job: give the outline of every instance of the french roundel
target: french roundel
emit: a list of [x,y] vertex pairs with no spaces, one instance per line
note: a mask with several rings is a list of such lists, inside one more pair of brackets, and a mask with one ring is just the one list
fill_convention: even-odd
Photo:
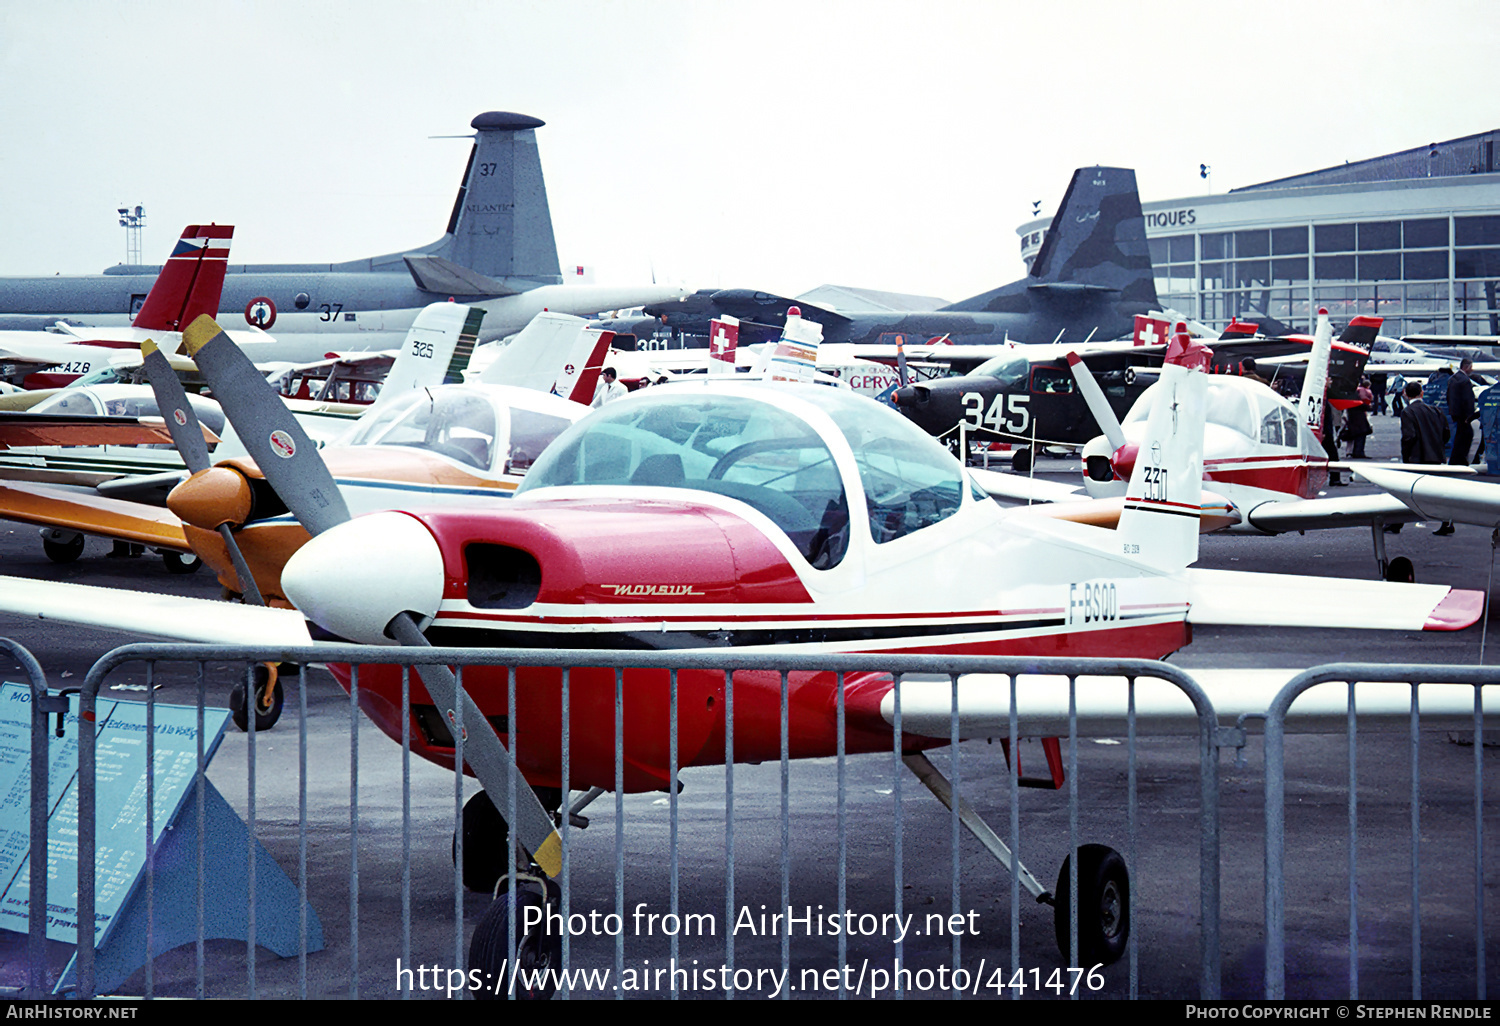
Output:
[[257,327],[267,331],[275,324],[277,311],[274,303],[269,297],[255,297],[247,303],[244,312],[245,321],[253,327]]

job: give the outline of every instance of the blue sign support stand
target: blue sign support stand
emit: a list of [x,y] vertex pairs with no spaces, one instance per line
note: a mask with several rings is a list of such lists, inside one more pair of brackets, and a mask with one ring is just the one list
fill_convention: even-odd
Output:
[[[149,721],[145,703],[100,700],[96,708],[99,824],[94,862],[96,871],[95,992],[110,993],[146,963],[148,937],[151,958],[193,940],[198,936],[197,765],[197,707],[157,704]],[[28,764],[33,713],[29,689],[8,683],[0,688],[0,813],[0,930],[25,931],[29,924],[29,814],[33,800]],[[76,948],[53,993],[64,994],[76,989],[78,715],[67,716],[70,737],[50,745],[46,802],[49,843],[46,935]],[[251,905],[246,858],[250,843],[248,828],[206,777],[203,781],[203,938],[247,940]],[[258,841],[254,845],[256,942],[284,958],[298,953],[300,907],[296,887]],[[148,790],[154,807],[153,923],[148,923],[145,882]],[[205,709],[205,769],[223,736],[228,710]],[[323,948],[321,924],[314,909],[308,908],[308,950]],[[154,737],[154,768],[148,772],[145,734],[149,725]]]

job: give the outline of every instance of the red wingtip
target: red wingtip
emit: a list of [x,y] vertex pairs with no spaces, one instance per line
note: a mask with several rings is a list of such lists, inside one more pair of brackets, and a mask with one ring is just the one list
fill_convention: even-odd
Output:
[[789,316],[801,316],[800,308],[796,306],[793,306],[789,308],[787,315]]
[[1328,312],[1327,308],[1320,307],[1318,311],[1318,315],[1323,316],[1327,316]]
[[1468,627],[1477,622],[1484,609],[1484,593],[1479,591],[1454,589],[1449,592],[1430,613],[1423,630],[1460,630]]

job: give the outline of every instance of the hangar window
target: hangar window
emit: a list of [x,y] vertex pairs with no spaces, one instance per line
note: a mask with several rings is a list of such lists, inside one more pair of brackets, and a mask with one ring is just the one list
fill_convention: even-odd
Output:
[[1446,278],[1448,273],[1448,253],[1444,251],[1431,251],[1429,252],[1409,252],[1404,255],[1404,278],[1417,280]]
[[1302,226],[1277,228],[1271,230],[1271,243],[1273,255],[1285,255],[1304,254],[1308,252],[1308,235],[1306,227]]
[[1256,231],[1242,231],[1234,233],[1235,257],[1263,257],[1269,255],[1269,232],[1265,230]]
[[1400,223],[1392,220],[1382,222],[1365,222],[1357,225],[1357,233],[1358,249],[1362,251],[1394,249],[1401,248]]
[[1380,253],[1378,254],[1361,254],[1358,259],[1358,275],[1361,281],[1399,280],[1401,276],[1401,262],[1399,253]]
[[1461,249],[1456,251],[1454,277],[1461,278],[1500,277],[1500,247],[1486,249]]
[[1444,219],[1424,219],[1403,221],[1404,244],[1407,249],[1429,247],[1447,247],[1449,242],[1448,220]]
[[1324,253],[1351,251],[1355,249],[1355,226],[1351,224],[1315,225],[1314,232],[1315,252]]
[[1461,246],[1486,245],[1500,244],[1500,216],[1455,218],[1455,244]]

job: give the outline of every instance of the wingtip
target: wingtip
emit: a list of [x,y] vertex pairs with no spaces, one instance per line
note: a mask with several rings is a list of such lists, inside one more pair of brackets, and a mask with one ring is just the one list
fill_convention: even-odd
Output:
[[1442,599],[1429,615],[1423,627],[1424,630],[1441,630],[1448,631],[1465,629],[1477,622],[1483,613],[1485,594],[1481,591],[1453,589]]

